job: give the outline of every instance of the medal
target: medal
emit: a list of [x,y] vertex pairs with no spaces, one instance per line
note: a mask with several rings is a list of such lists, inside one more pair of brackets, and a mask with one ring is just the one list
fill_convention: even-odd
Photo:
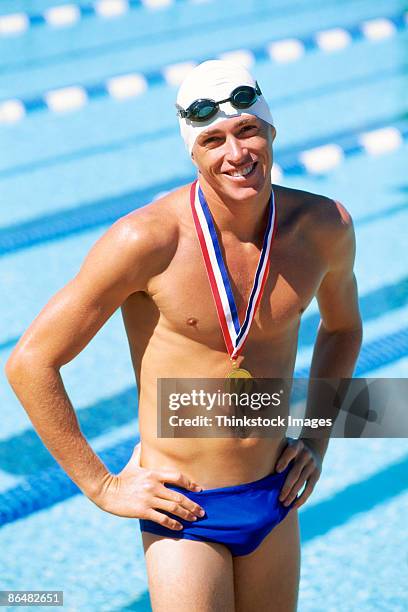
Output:
[[257,309],[259,305],[269,271],[271,244],[276,231],[276,215],[273,189],[270,197],[268,219],[261,251],[243,322],[241,326],[239,319],[235,301],[228,276],[228,272],[223,259],[213,219],[204,195],[197,180],[191,185],[190,199],[193,218],[220,324],[227,350],[233,365],[226,378],[252,378],[251,374],[243,368],[237,367],[236,359],[241,353]]
[[231,371],[227,374],[226,378],[238,378],[251,379],[252,377],[251,373],[247,370],[243,368],[238,367],[235,360],[231,362],[233,363]]
[[[249,394],[253,390],[253,386],[255,382],[250,372],[243,368],[238,367],[236,361],[232,359],[232,368],[226,377],[225,390],[229,393],[239,394],[244,393]],[[245,430],[245,427],[238,426],[238,430],[242,437]]]

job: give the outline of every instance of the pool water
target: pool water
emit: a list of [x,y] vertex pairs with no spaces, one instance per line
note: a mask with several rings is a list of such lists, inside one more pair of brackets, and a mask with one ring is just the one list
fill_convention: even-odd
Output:
[[[75,274],[92,243],[121,215],[194,178],[194,170],[180,138],[173,106],[177,87],[192,63],[215,57],[232,57],[251,66],[271,107],[276,127],[274,182],[323,194],[342,201],[353,216],[357,239],[356,269],[364,327],[364,343],[355,373],[370,377],[408,377],[408,277],[406,227],[408,219],[408,6],[398,0],[264,0],[240,2],[205,0],[103,0],[93,3],[82,1],[56,6],[56,0],[3,0],[0,9],[0,276],[2,295],[0,310],[0,363],[3,367],[16,341],[49,298]],[[0,482],[0,589],[63,589],[66,610],[150,610],[138,522],[102,513],[73,486],[43,447],[5,379],[1,375]],[[301,508],[302,564],[299,612],[406,610],[408,606],[407,580],[408,442],[403,439],[332,440],[326,457],[323,474],[310,500]],[[79,357],[63,368],[63,378],[87,438],[112,469],[121,469],[138,437],[137,401],[127,343],[119,313],[114,315]],[[315,302],[303,316],[296,369],[298,375],[307,373],[319,317]]]

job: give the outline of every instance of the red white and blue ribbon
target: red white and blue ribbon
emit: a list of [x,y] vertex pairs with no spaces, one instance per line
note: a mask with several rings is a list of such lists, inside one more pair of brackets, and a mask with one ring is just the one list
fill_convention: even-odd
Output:
[[222,255],[213,219],[198,180],[191,185],[190,198],[193,217],[212,292],[221,328],[227,349],[231,359],[235,359],[241,352],[248,335],[254,317],[260,302],[269,271],[271,246],[276,230],[276,216],[274,194],[272,189],[269,205],[268,220],[261,251],[243,323],[240,325],[238,314],[227,271]]

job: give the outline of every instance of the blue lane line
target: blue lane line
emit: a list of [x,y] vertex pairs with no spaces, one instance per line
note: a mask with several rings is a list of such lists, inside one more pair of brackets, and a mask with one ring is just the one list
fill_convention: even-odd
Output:
[[[55,504],[66,500],[81,492],[59,466],[44,470],[38,474],[27,477],[23,483],[0,494],[0,526],[7,524],[28,516],[36,512],[50,507]],[[356,377],[361,376],[382,366],[398,360],[408,354],[408,327],[399,331],[363,345],[356,371]],[[112,472],[117,472],[121,470],[128,460],[139,438],[135,437],[112,447],[99,454]],[[308,378],[308,367],[295,372],[295,378]]]
[[10,338],[0,343],[0,351],[5,350],[7,350],[13,348],[18,341],[19,339],[19,337],[12,337],[14,338]]
[[194,180],[194,175],[192,174],[187,177],[179,177],[149,188],[127,193],[113,198],[108,198],[82,205],[75,209],[42,216],[34,220],[0,229],[0,256],[46,242],[62,238],[96,228],[102,225],[113,223],[120,217],[132,211],[153,200],[156,195],[163,191],[169,191],[183,184]]
[[[80,87],[86,95],[87,100],[91,101],[102,96],[109,96],[110,94],[107,82],[101,82],[97,83],[89,84],[72,83],[66,87]],[[166,67],[144,72],[134,73],[145,80],[147,88],[167,84]],[[49,108],[44,94],[30,98],[23,99],[19,100],[25,110],[26,115],[39,111],[43,111]],[[245,50],[257,61],[271,60],[269,49],[269,45],[273,42],[278,42],[280,39],[270,41],[265,45]],[[293,37],[302,44],[306,52],[321,51],[317,40],[313,34],[307,34],[309,35]],[[395,28],[395,32],[401,31],[407,29],[408,25],[408,20],[405,19],[405,10],[387,18],[387,21],[391,23]],[[365,37],[365,34],[361,23],[350,26],[341,28],[348,33],[353,42]],[[199,63],[208,59],[208,57],[197,57],[194,59],[187,60],[195,63]],[[124,76],[118,73],[109,78]]]
[[[93,17],[100,17],[96,4],[79,4],[71,2],[70,1],[69,6],[73,6],[78,12],[76,21],[82,18]],[[46,16],[46,12],[33,14],[24,13],[30,26],[37,26],[50,25],[47,20]],[[121,17],[125,16],[128,11],[132,9],[142,7],[148,10],[156,10],[151,7],[143,3],[142,0],[126,0],[124,7],[123,13],[120,14]],[[160,8],[170,8],[173,3],[187,2],[192,0],[172,0],[169,5]],[[8,16],[8,14],[0,15],[0,19]],[[66,5],[55,5],[54,8]]]
[[[379,369],[391,363],[394,363],[408,355],[408,326],[391,334],[381,337],[366,344],[363,344],[355,370],[354,377],[361,377],[372,371]],[[300,378],[309,378],[310,367],[305,367],[296,370],[295,377]]]
[[78,149],[55,156],[36,160],[2,169],[0,169],[0,179],[7,178],[31,172],[40,169],[53,167],[65,163],[81,159],[91,158],[96,155],[119,151],[133,146],[169,138],[175,135],[177,128],[173,126],[169,127],[159,128],[154,131],[143,131],[129,137],[108,142],[105,144],[99,144]]
[[[147,188],[81,205],[76,208],[38,217],[36,219],[6,227],[0,228],[0,256],[1,256],[47,242],[63,238],[115,222],[120,217],[152,201],[159,193],[173,190],[182,185],[190,182],[196,178],[193,173],[187,176],[174,178]],[[296,175],[308,173],[301,159],[302,152],[330,143],[338,145],[343,150],[345,157],[360,154],[365,154],[365,150],[358,139],[361,133],[384,127],[384,122],[375,122],[346,133],[341,133],[328,136],[322,139],[305,142],[287,150],[277,150],[276,161],[286,175]],[[405,141],[408,137],[408,119],[401,119],[397,118],[386,123],[385,127],[392,127],[398,130]]]
[[[103,435],[110,434],[124,427],[131,427],[137,432],[138,401],[135,387],[129,387],[113,395],[107,396],[83,407],[77,409],[76,413],[81,430],[88,440],[94,440]],[[11,435],[7,438],[0,439],[0,472],[18,477],[28,477],[50,468],[58,467],[58,464],[45,447],[35,430],[30,426],[22,431]]]
[[309,507],[306,505],[301,515],[302,542],[307,542],[316,537],[323,536],[333,528],[344,524],[357,514],[368,512],[376,505],[387,501],[405,491],[407,487],[408,457],[404,457],[401,461],[388,466],[363,480],[348,486],[328,499]]
[[[17,55],[5,63],[0,62],[2,74],[19,70],[24,70],[53,65],[75,59],[96,58],[102,54],[110,54],[120,51],[131,51],[146,44],[150,44],[153,40],[160,41],[160,48],[191,33],[197,27],[204,29],[207,36],[213,37],[215,27],[219,33],[220,29],[231,31],[243,24],[252,25],[270,17],[290,19],[303,10],[308,17],[312,13],[316,23],[316,11],[335,9],[336,0],[315,0],[311,3],[304,0],[288,3],[283,0],[275,0],[272,6],[257,7],[252,3],[248,5],[227,0],[223,5],[208,2],[205,7],[193,6],[191,11],[170,11],[163,17],[163,11],[157,11],[158,15],[152,15],[151,11],[139,11],[138,15],[128,15],[126,20],[120,20],[118,26],[115,20],[111,23],[112,27],[101,36],[99,25],[91,24],[85,40],[80,36],[75,47],[69,43],[68,36],[72,32],[60,29],[62,47],[54,48],[55,40],[51,43],[51,49],[47,45],[43,48],[37,46],[29,57],[19,47]],[[392,6],[388,6],[384,0],[380,0],[381,6],[372,10],[369,3],[367,7],[367,18],[373,18],[383,11],[392,12],[399,9],[398,0],[392,0]],[[361,15],[365,5],[360,4],[356,13]],[[354,0],[343,0],[351,6]],[[360,0],[361,3],[369,0]],[[7,39],[2,40],[7,44]]]
[[[28,477],[22,484],[6,491],[0,495],[0,527],[41,510],[47,509],[55,504],[68,499],[82,492],[65,473],[60,467],[54,467],[43,471],[39,474]],[[130,439],[100,453],[100,457],[112,472],[119,472],[131,456],[134,447],[140,439],[136,435],[134,439]]]
[[304,164],[300,158],[300,154],[305,151],[329,144],[334,144],[340,147],[345,157],[350,157],[354,155],[367,154],[359,139],[362,133],[373,131],[385,127],[392,127],[399,131],[403,140],[408,139],[408,120],[405,116],[404,118],[395,120],[388,123],[383,120],[370,123],[364,126],[359,126],[358,130],[351,130],[347,132],[341,132],[327,136],[327,137],[300,143],[294,148],[286,149],[281,149],[277,155],[277,162],[281,167],[285,175],[293,176],[298,175],[302,175],[308,172]]
[[355,220],[355,226],[362,226],[370,224],[382,219],[386,216],[388,218],[393,215],[397,214],[408,209],[407,202],[395,205],[383,210],[365,215],[360,217]]
[[[121,150],[130,146],[172,136],[177,132],[177,126],[167,127],[153,131],[139,132],[126,138],[110,141],[103,144],[77,149],[70,152],[10,167],[0,171],[0,179],[11,177],[43,168],[55,166],[59,164],[89,157],[102,153]],[[380,83],[385,79],[391,77],[406,76],[408,72],[408,63],[385,70],[377,71],[372,74],[339,80],[328,88],[327,85],[319,85],[299,93],[281,96],[273,99],[268,99],[268,103],[275,111],[295,102],[310,100],[325,94],[339,92],[359,86]],[[277,154],[280,151],[278,147]]]
[[[381,317],[386,313],[406,307],[408,304],[408,276],[395,283],[383,286],[367,293],[359,297],[359,303],[362,319],[366,323]],[[320,315],[316,313],[305,316],[302,320],[299,337],[299,346],[302,348],[311,347],[314,343],[316,338],[316,334],[320,320]]]

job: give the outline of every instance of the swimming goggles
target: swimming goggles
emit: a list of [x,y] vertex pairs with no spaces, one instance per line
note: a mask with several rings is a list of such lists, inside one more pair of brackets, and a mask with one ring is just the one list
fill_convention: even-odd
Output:
[[232,91],[229,98],[220,101],[216,101],[212,99],[196,99],[186,110],[176,104],[177,114],[180,118],[192,120],[196,122],[203,122],[208,120],[214,116],[219,110],[219,105],[223,103],[230,102],[233,107],[237,109],[245,109],[251,107],[262,93],[257,82],[254,87],[245,85],[239,86]]

